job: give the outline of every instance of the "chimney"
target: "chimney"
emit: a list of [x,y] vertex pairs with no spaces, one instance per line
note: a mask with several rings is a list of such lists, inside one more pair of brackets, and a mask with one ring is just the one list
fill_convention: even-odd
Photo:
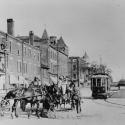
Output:
[[29,34],[29,44],[32,45],[33,45],[34,39],[34,35],[33,31],[30,31]]
[[57,37],[55,36],[50,36],[50,43],[54,45],[55,45],[57,41]]
[[7,33],[10,35],[14,36],[14,23],[13,19],[7,19]]

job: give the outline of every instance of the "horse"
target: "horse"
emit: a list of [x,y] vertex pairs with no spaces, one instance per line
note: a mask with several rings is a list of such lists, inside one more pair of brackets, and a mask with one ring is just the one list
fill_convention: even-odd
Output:
[[33,110],[32,108],[35,106],[35,103],[37,107],[36,110],[36,114],[38,118],[40,117],[39,112],[39,106],[42,101],[43,97],[42,89],[39,87],[35,87],[37,88],[33,87],[34,88],[29,87],[30,88],[25,88],[23,92],[23,98],[21,100],[21,107],[24,112],[26,108],[26,106],[29,102],[30,104],[30,108],[28,112],[28,118],[29,118]]
[[74,109],[76,108],[77,113],[80,113],[81,111],[81,98],[80,93],[78,89],[75,88],[77,87],[74,87],[71,93],[71,108]]
[[13,119],[13,116],[14,118],[13,113],[15,113],[15,116],[18,117],[17,110],[16,112],[18,103],[20,100],[20,98],[22,89],[15,88],[17,89],[11,90],[5,95],[4,100],[13,99],[14,101],[13,105],[12,106],[11,116]]

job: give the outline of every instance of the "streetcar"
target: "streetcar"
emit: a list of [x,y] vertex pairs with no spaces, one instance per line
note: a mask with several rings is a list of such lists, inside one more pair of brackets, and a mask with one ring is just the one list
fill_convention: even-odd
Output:
[[109,97],[110,93],[111,78],[108,74],[99,74],[101,73],[92,75],[91,80],[91,85],[92,97],[98,99],[96,98],[100,98],[105,99]]

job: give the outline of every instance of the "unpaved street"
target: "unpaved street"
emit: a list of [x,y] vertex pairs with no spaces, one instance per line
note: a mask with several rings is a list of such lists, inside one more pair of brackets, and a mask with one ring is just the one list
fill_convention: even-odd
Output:
[[9,115],[2,118],[1,117],[0,124],[7,125],[29,125],[27,124],[33,125],[37,124],[38,125],[44,124],[45,125],[82,125],[118,125],[124,125],[125,121],[125,98],[111,98],[105,101],[106,100],[99,100],[101,99],[94,100],[88,97],[92,96],[91,95],[91,92],[89,88],[83,88],[81,92],[86,99],[83,99],[82,108],[82,113],[77,115],[75,111],[68,111],[56,112],[55,115],[56,117],[53,119],[42,118],[38,119],[34,116],[32,116],[29,120],[26,115],[20,115],[20,117],[19,118],[11,119]]

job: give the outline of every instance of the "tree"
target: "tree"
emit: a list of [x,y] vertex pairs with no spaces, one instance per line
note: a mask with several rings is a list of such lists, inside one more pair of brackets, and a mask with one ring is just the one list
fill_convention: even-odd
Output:
[[97,63],[92,63],[90,67],[90,75],[97,74],[98,73],[107,74],[111,76],[111,72],[112,72],[110,68],[106,67],[108,66],[103,64],[98,65]]

